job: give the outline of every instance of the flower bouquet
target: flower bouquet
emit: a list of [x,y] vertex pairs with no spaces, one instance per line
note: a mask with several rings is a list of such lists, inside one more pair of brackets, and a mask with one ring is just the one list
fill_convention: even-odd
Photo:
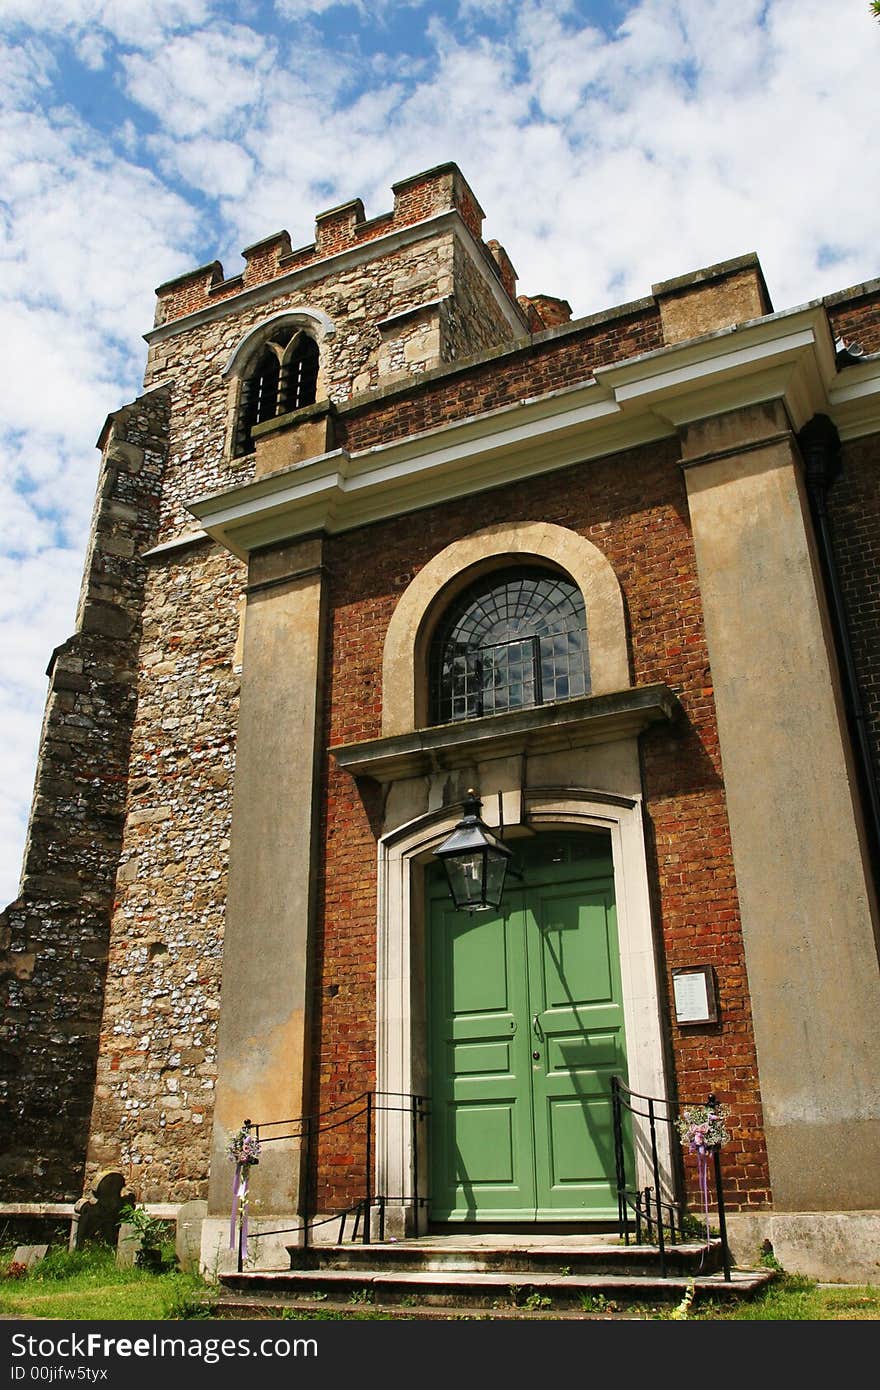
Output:
[[711,1101],[701,1105],[686,1106],[676,1122],[682,1143],[697,1159],[706,1233],[707,1249],[711,1241],[709,1218],[708,1185],[708,1157],[710,1153],[716,1154],[731,1138],[726,1122],[729,1112],[727,1107]]
[[247,1125],[243,1125],[230,1139],[227,1148],[227,1153],[230,1159],[238,1165],[251,1166],[259,1162],[261,1147],[259,1141]]
[[682,1142],[687,1148],[689,1152],[704,1155],[711,1150],[720,1148],[731,1139],[725,1122],[729,1113],[728,1106],[713,1104],[687,1106],[677,1121],[677,1125]]

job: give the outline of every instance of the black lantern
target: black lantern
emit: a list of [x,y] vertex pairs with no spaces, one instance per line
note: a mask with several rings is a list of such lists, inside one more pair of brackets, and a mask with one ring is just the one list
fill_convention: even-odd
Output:
[[464,804],[464,814],[451,835],[433,852],[445,865],[452,897],[457,909],[472,912],[499,908],[505,877],[512,852],[488,828],[480,817],[481,802],[475,791],[470,789]]

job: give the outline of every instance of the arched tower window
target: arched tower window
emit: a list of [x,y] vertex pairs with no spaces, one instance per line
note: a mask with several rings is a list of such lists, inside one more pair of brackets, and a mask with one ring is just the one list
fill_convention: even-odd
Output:
[[494,571],[482,577],[461,594],[442,617],[431,642],[429,664],[431,724],[440,724],[549,703],[587,694],[590,689],[585,607],[581,592],[573,582],[559,572],[541,568],[527,567]]
[[237,455],[249,453],[254,449],[253,431],[255,425],[313,403],[316,397],[319,362],[319,351],[316,341],[305,332],[289,325],[278,327],[272,338],[265,342],[250,364],[242,378],[234,450]]

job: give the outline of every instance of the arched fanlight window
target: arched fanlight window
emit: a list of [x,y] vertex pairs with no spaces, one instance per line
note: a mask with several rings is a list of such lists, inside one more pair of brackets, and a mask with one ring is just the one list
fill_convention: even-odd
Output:
[[578,586],[558,572],[532,567],[497,571],[484,576],[460,595],[440,621],[431,643],[429,663],[431,723],[440,724],[563,700],[590,693],[585,606]]
[[235,440],[235,453],[239,455],[251,452],[254,446],[252,431],[255,425],[313,403],[316,398],[319,358],[318,344],[306,333],[288,326],[280,328],[255,356],[242,380]]

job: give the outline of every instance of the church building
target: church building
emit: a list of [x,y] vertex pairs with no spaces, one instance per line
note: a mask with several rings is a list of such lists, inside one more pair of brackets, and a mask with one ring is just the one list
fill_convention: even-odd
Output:
[[700,1215],[699,1177],[671,1118],[712,1095],[727,1112],[723,1167],[727,1223],[736,1259],[748,1262],[768,1239],[784,1267],[822,1278],[877,1282],[880,1223],[880,641],[880,280],[776,311],[753,252],[653,285],[643,298],[579,319],[559,297],[517,292],[516,272],[460,170],[450,163],[397,182],[391,211],[367,220],[360,199],[317,215],[314,244],[295,249],[283,230],[244,250],[240,274],[209,263],[159,287],[142,395],[107,418],[75,632],[50,658],[48,698],[20,896],[0,917],[6,1153],[0,1160],[0,1210],[75,1202],[100,1170],[117,1169],[147,1205],[204,1201],[203,1267],[229,1261],[230,1138],[248,1120],[263,1142],[251,1185],[251,1222],[265,1267],[280,1267],[297,1228],[319,1243],[359,1201],[400,1241],[422,1232],[610,1229],[618,1219],[620,1151],[636,1191],[654,1183],[645,1120],[614,1111],[612,1085],[657,1104],[656,1150],[668,1199]]

